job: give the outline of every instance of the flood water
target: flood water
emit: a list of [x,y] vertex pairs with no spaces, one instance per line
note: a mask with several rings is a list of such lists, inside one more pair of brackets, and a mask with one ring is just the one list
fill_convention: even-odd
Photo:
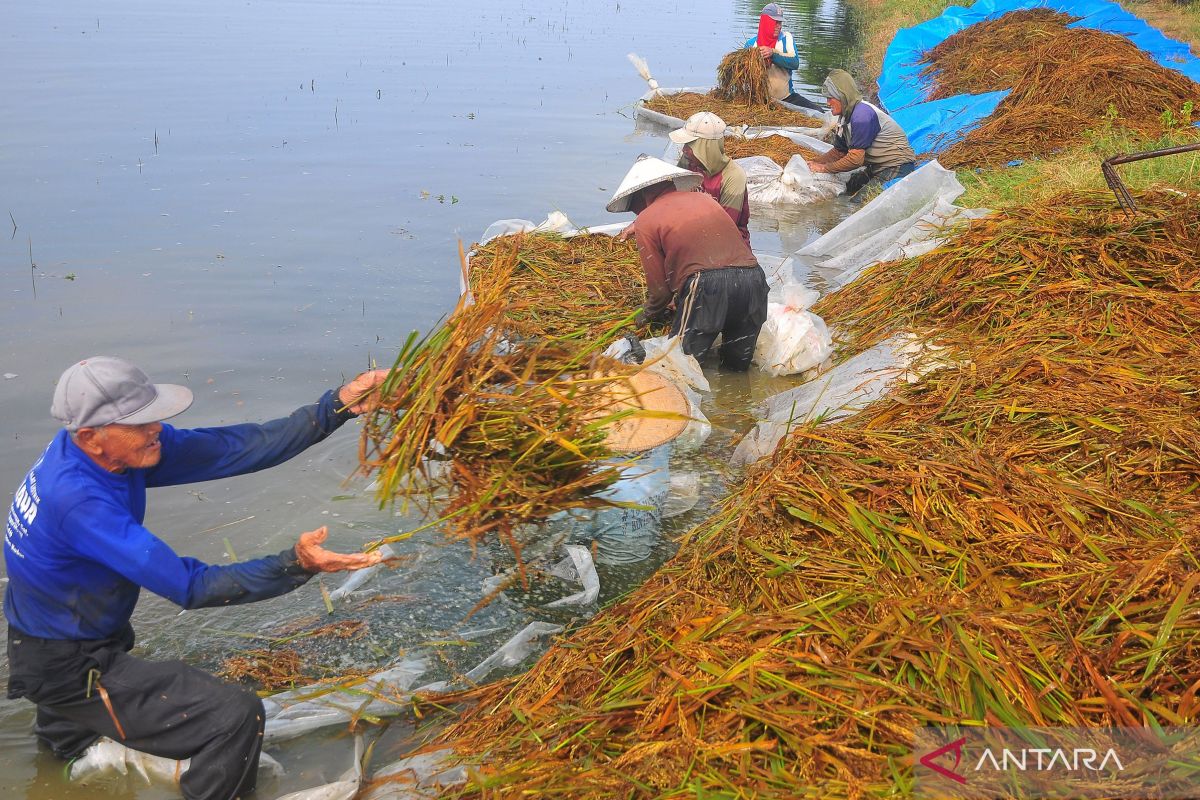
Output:
[[[197,401],[176,423],[189,427],[263,420],[283,415],[372,364],[388,365],[410,329],[427,329],[452,307],[458,292],[458,241],[468,245],[495,219],[539,219],[557,209],[581,226],[619,221],[603,207],[636,155],[663,152],[663,132],[636,128],[630,105],[646,88],[624,54],[642,54],[663,87],[709,84],[719,58],[754,33],[760,3],[741,0],[526,0],[437,4],[359,0],[179,0],[169,3],[123,0],[101,3],[0,4],[0,63],[9,118],[0,130],[0,338],[0,489],[8,498],[57,428],[47,413],[55,380],[68,364],[92,354],[118,354],[141,364],[156,380],[190,385]],[[284,466],[254,476],[151,492],[147,525],[181,553],[216,563],[283,550],[304,530],[329,525],[331,547],[348,550],[419,524],[419,517],[380,507],[355,472],[358,431],[353,425]],[[363,638],[309,648],[334,671],[383,664],[414,649],[439,652],[429,680],[471,667],[532,618],[571,624],[570,613],[549,614],[524,593],[505,595],[468,619],[496,557],[444,544],[432,530],[397,547],[411,558],[378,584],[387,601],[339,609],[331,619],[366,619]],[[250,606],[187,612],[145,593],[134,617],[141,653],[216,669],[225,658],[286,630],[328,619],[316,582],[290,595]],[[696,521],[723,490],[725,457],[734,438],[748,426],[747,405],[790,384],[757,376],[713,375],[714,393],[704,404],[717,429],[704,451],[680,466],[702,473],[705,497],[696,510],[672,521],[668,534]],[[0,796],[41,800],[98,796],[62,781],[62,765],[34,745],[30,703],[0,700]],[[827,69],[855,61],[852,27],[839,1],[784,1],[803,59],[800,86],[813,96]],[[286,778],[259,783],[264,799],[332,779],[350,764],[352,745],[342,731],[330,731],[268,749],[289,768]],[[794,213],[752,219],[753,244],[762,253],[786,254],[835,224],[851,209],[843,200]],[[600,570],[603,603],[631,589],[671,554],[667,535],[648,560]],[[376,765],[396,757],[403,748],[402,721],[374,754]],[[116,797],[171,797],[159,790],[122,788]],[[324,576],[331,589],[343,576]]]

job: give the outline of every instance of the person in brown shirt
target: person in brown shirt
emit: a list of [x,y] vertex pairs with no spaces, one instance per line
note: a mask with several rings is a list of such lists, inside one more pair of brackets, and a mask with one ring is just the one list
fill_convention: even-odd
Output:
[[763,270],[727,212],[709,195],[696,191],[700,176],[656,158],[642,157],[633,165],[607,207],[611,212],[633,211],[637,216],[634,231],[647,284],[647,298],[639,317],[639,321],[671,321],[671,335],[681,335],[684,353],[703,359],[721,334],[720,366],[740,372],[748,368],[762,324],[766,320],[768,288]]

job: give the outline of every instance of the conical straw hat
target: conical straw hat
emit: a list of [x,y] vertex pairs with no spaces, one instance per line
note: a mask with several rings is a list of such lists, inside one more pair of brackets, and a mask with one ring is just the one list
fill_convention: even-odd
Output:
[[[607,447],[616,452],[641,452],[669,442],[681,434],[690,420],[689,405],[686,397],[678,387],[657,373],[644,370],[606,384],[605,391],[614,399],[604,410],[609,414],[630,410],[636,412],[606,425]],[[653,412],[654,416],[636,413],[640,411]]]
[[647,156],[643,156],[638,159],[626,174],[616,192],[606,207],[609,212],[619,213],[628,211],[630,197],[637,192],[650,186],[669,180],[674,182],[676,188],[681,191],[690,191],[698,187],[702,180],[699,174],[680,168],[658,158]]

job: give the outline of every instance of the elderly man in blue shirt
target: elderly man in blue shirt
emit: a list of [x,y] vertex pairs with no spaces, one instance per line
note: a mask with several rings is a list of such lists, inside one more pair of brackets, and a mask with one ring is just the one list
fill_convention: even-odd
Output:
[[379,553],[337,554],[320,547],[327,534],[325,527],[301,534],[296,545],[278,554],[218,567],[178,554],[144,526],[147,488],[182,484],[246,474],[280,464],[322,440],[366,407],[365,399],[387,375],[383,370],[368,372],[287,416],[270,422],[186,430],[162,423],[190,407],[193,394],[184,386],[152,383],[143,371],[123,359],[98,355],[68,367],[57,384],[50,413],[64,425],[18,487],[6,524],[5,557],[9,580],[3,604],[8,624],[9,698],[26,698],[38,705],[35,734],[61,758],[72,759],[103,735],[136,750],[172,759],[192,759],[179,783],[187,800],[229,800],[254,790],[265,718],[261,701],[255,694],[179,661],[155,662],[129,654],[135,640],[130,620],[143,587],[187,609],[253,602],[287,593],[303,585],[316,573],[367,567],[380,561]]

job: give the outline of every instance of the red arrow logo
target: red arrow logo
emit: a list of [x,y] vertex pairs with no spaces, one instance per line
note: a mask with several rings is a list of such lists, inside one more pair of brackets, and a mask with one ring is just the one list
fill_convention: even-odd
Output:
[[954,756],[954,769],[957,769],[962,757],[962,748],[968,738],[964,736],[939,748],[923,756],[919,760],[920,764],[934,771],[963,785],[967,783],[966,778],[936,763],[935,759],[953,750]]

